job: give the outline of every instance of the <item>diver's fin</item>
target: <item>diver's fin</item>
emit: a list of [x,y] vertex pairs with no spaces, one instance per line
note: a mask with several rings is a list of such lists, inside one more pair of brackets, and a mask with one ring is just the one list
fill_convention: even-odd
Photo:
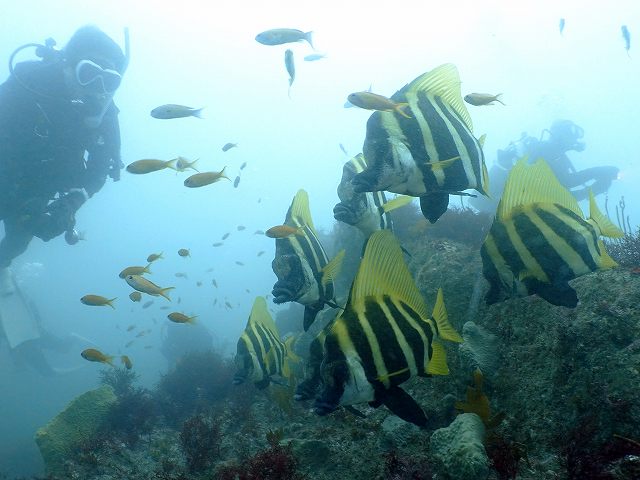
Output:
[[393,413],[405,421],[412,423],[422,428],[426,427],[427,421],[427,417],[422,409],[412,397],[398,386],[393,386],[391,388],[379,391],[379,397],[383,404]]
[[535,293],[548,302],[554,305],[575,308],[577,305],[578,300],[576,291],[566,282],[553,284],[544,283],[532,277],[528,277],[523,280],[523,282],[526,286],[529,293]]
[[429,222],[433,224],[446,212],[449,201],[449,193],[438,192],[425,195],[420,197],[420,205],[422,213]]
[[16,347],[24,342],[40,338],[40,331],[35,312],[29,307],[29,303],[17,285],[13,276],[9,269],[0,269],[0,310],[0,330],[4,330],[6,338],[11,349]]

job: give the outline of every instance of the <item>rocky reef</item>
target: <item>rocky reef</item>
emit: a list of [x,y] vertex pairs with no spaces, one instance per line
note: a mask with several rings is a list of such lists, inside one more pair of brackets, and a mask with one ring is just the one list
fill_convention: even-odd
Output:
[[[159,416],[138,433],[134,443],[130,431],[106,435],[110,425],[102,426],[101,442],[85,442],[85,449],[44,455],[51,478],[114,479],[303,479],[476,479],[583,479],[628,480],[640,478],[640,276],[630,266],[592,273],[572,281],[580,302],[575,309],[554,306],[535,296],[513,299],[487,307],[482,300],[486,286],[482,277],[477,235],[448,235],[444,233],[470,227],[469,211],[440,225],[440,234],[412,218],[397,219],[398,234],[408,254],[407,262],[428,304],[433,304],[438,287],[442,287],[450,321],[468,342],[446,345],[450,375],[408,380],[402,387],[416,399],[430,418],[429,429],[422,430],[397,418],[384,408],[360,406],[364,419],[342,409],[326,417],[315,416],[308,403],[292,402],[290,389],[274,385],[260,392],[251,385],[230,386],[233,365],[213,352],[208,358],[191,357],[178,364],[150,394]],[[361,239],[352,235],[358,243],[349,248],[359,252]],[[486,219],[472,219],[481,226]]]

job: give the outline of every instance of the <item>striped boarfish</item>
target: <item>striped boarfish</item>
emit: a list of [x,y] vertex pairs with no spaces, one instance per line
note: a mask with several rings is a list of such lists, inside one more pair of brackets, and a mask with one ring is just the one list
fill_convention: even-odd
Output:
[[392,229],[392,223],[388,212],[412,202],[412,197],[402,196],[388,202],[383,191],[356,193],[352,181],[356,175],[363,172],[367,166],[366,160],[362,154],[358,154],[344,164],[342,178],[337,190],[340,201],[333,209],[335,219],[356,227],[368,238],[373,232],[384,229]]
[[393,233],[385,229],[372,234],[369,239],[345,309],[334,322],[324,341],[321,369],[322,390],[314,405],[317,414],[326,415],[339,407],[368,401],[374,408],[383,404],[401,418],[422,427],[426,427],[427,419],[419,404],[398,386],[413,376],[448,375],[445,350],[438,338],[459,342],[463,340],[449,323],[441,289],[438,293],[433,315],[429,316],[423,299],[404,261],[401,248]]
[[540,159],[532,165],[528,165],[526,157],[519,160],[510,173],[492,226],[481,248],[484,275],[491,285],[485,300],[491,304],[510,296],[524,296],[537,294],[550,303],[573,308],[577,305],[577,293],[567,284],[570,280],[599,269],[610,268],[616,265],[606,252],[599,236],[620,237],[624,234],[606,218],[597,207],[593,195],[590,191],[590,218],[586,221],[576,199],[562,186],[544,160]]
[[473,189],[488,197],[488,177],[481,142],[473,136],[471,119],[461,97],[459,76],[456,67],[451,64],[445,64],[422,75],[393,95],[391,99],[397,103],[402,102],[409,104],[403,110],[412,118],[407,118],[395,112],[373,112],[368,121],[363,153],[368,163],[366,171],[357,175],[353,181],[356,192],[387,191],[419,197],[422,213],[432,224],[446,211],[450,194],[465,195],[462,190]]
[[232,382],[237,385],[243,383],[248,379],[254,382],[257,388],[262,389],[266,388],[269,384],[273,375],[278,375],[288,379],[292,377],[291,363],[298,360],[291,348],[292,337],[285,342],[281,341],[275,324],[267,309],[266,300],[262,297],[256,297],[246,327],[239,339],[237,345],[236,364],[238,369]]
[[279,304],[294,301],[305,306],[303,327],[305,332],[313,322],[318,312],[323,309],[325,305],[335,306],[334,295],[334,280],[339,272],[344,254],[344,250],[338,253],[330,262],[319,240],[312,221],[310,212],[307,192],[299,189],[286,215],[284,225],[295,228],[297,233],[281,238],[276,238],[276,254],[271,266],[278,279],[272,290],[274,304]]

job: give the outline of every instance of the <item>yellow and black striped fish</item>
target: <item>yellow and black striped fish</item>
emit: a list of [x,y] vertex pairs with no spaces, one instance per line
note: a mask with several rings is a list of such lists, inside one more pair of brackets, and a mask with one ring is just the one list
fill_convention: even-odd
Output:
[[355,176],[366,169],[367,163],[365,157],[360,153],[344,164],[342,178],[337,190],[338,195],[341,201],[333,209],[335,219],[357,227],[367,239],[373,232],[384,229],[392,229],[392,223],[388,212],[412,202],[412,197],[404,196],[388,201],[383,191],[356,193],[352,181]]
[[277,375],[290,379],[291,375],[291,367],[290,362],[298,360],[291,350],[291,344],[293,337],[285,343],[281,341],[276,326],[267,309],[266,300],[262,297],[256,297],[246,327],[238,341],[237,345],[236,364],[238,368],[233,380],[234,385],[240,384],[249,379],[254,382],[257,388],[262,389],[268,386],[273,375]]
[[310,212],[307,192],[299,189],[287,213],[284,225],[296,229],[296,234],[276,239],[276,251],[275,258],[272,263],[272,268],[278,279],[273,288],[274,303],[279,304],[294,301],[305,306],[304,321],[305,332],[313,322],[317,314],[327,304],[335,306],[334,297],[334,280],[339,272],[344,255],[344,251],[339,252],[333,260],[329,260],[319,240],[312,221]]
[[481,194],[488,195],[488,176],[481,144],[473,135],[472,121],[461,97],[459,74],[453,64],[444,64],[422,75],[394,94],[391,99],[396,102],[409,103],[404,110],[410,118],[405,117],[395,112],[374,112],[368,120],[363,153],[369,165],[366,171],[357,175],[353,181],[356,192],[378,191],[382,190],[419,197],[422,213],[432,224],[446,211],[450,194],[465,195],[462,190],[475,189]]
[[345,309],[335,321],[324,341],[324,355],[321,366],[322,390],[314,405],[317,414],[326,415],[338,407],[366,402],[375,407],[383,404],[401,418],[422,427],[426,426],[427,418],[418,403],[398,386],[413,376],[442,375],[448,374],[445,350],[438,338],[459,342],[463,340],[449,323],[442,293],[439,289],[432,316],[428,315],[425,303],[404,261],[401,247],[391,231],[382,230],[372,234],[368,242]]
[[599,236],[620,237],[624,234],[599,211],[592,192],[590,198],[590,218],[585,220],[576,200],[567,189],[562,186],[544,160],[540,159],[532,165],[527,165],[527,159],[523,158],[513,167],[507,180],[495,219],[481,249],[484,275],[491,287],[486,297],[487,303],[491,304],[509,296],[524,296],[537,294],[550,303],[573,308],[577,305],[577,293],[569,286],[568,281],[595,270],[612,267],[616,265],[606,252]]

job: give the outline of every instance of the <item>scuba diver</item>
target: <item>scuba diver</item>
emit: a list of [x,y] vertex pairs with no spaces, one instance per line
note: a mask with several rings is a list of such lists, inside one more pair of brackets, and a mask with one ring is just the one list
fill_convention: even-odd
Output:
[[[15,49],[9,60],[10,77],[0,86],[0,220],[4,225],[4,236],[0,242],[0,326],[12,349],[34,344],[42,333],[25,298],[18,289],[9,268],[13,259],[25,252],[34,235],[46,242],[64,233],[67,243],[76,244],[79,238],[75,228],[75,214],[85,201],[101,189],[109,176],[115,181],[119,180],[121,167],[118,110],[113,101],[113,96],[119,87],[129,59],[128,36],[125,28],[125,54],[116,42],[95,26],[84,26],[77,30],[62,50],[55,49],[55,40],[49,38],[44,45],[27,44]],[[14,59],[18,53],[32,47],[39,60],[24,61],[14,65]]]
[[492,199],[481,197],[471,199],[470,203],[480,211],[494,212],[500,199],[506,180],[511,169],[517,160],[527,154],[530,164],[541,157],[547,162],[562,185],[572,192],[578,201],[588,198],[590,189],[596,195],[606,192],[609,188],[613,180],[617,178],[620,169],[613,166],[605,166],[593,167],[577,171],[567,155],[568,151],[583,152],[586,146],[583,140],[584,133],[583,129],[570,120],[558,120],[552,123],[551,128],[543,130],[540,140],[523,133],[518,141],[510,143],[508,147],[497,151],[496,161],[489,171]]

